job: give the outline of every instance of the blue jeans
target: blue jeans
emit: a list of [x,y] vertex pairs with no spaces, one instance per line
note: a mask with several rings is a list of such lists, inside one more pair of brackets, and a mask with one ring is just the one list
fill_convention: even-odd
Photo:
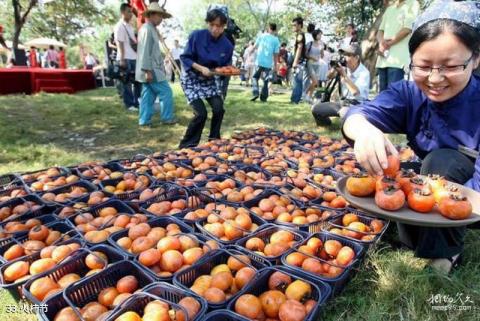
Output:
[[304,79],[303,76],[305,71],[305,67],[303,65],[299,65],[294,72],[293,83],[293,87],[291,97],[291,102],[294,103],[298,104],[301,100],[303,92],[303,83]]
[[161,120],[166,122],[174,120],[174,116],[173,95],[171,87],[169,85],[167,80],[161,81],[159,82],[154,80],[153,82],[149,83],[143,83],[142,90],[142,98],[140,106],[139,115],[139,125],[147,125],[151,123],[151,118],[154,112],[154,103],[157,96],[158,96],[161,102]]
[[404,79],[404,70],[400,68],[396,68],[389,67],[385,68],[377,68],[377,72],[379,77],[379,90],[380,92],[388,88],[389,85],[394,82],[399,81]]
[[135,76],[136,60],[126,59],[126,66],[125,71],[127,75],[123,84],[123,92],[122,96],[126,108],[133,106],[138,107],[139,105],[138,99],[141,93],[141,84],[134,80]]
[[262,78],[263,82],[263,86],[260,95],[260,100],[262,101],[266,101],[268,97],[268,84],[270,77],[271,70],[272,69],[259,66],[257,66],[253,76],[252,79],[252,89],[254,98],[259,96],[259,79]]

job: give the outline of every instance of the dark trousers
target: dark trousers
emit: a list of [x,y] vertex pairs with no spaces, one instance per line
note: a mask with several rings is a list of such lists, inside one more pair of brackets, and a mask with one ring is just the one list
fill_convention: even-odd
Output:
[[[467,227],[441,228],[423,227],[397,223],[399,233],[400,241],[410,248],[414,250],[417,257],[428,258],[448,258],[460,253],[463,251],[464,239]],[[439,149],[432,152],[426,156],[421,165],[420,174],[424,175],[431,174],[438,174],[453,182],[463,184],[473,177],[474,169],[474,161],[457,151],[452,149]]]
[[331,121],[328,117],[335,117],[340,115],[338,113],[342,106],[340,103],[330,102],[319,102],[312,106],[312,114],[316,122],[317,126],[327,126],[331,125]]
[[[172,65],[172,67],[171,82],[174,83],[175,81],[175,69]],[[175,62],[176,64],[180,69],[181,72],[181,60],[177,59],[179,60],[176,59]]]
[[377,68],[377,72],[379,77],[379,90],[380,92],[388,88],[388,85],[394,82],[399,81],[404,79],[404,70],[400,68],[397,68],[390,67],[386,68]]
[[[271,70],[272,69],[259,66],[257,66],[257,67],[254,74],[252,78],[252,89],[253,95],[254,97],[258,97],[260,95],[260,100],[265,102],[267,100],[268,96],[268,85],[270,77]],[[259,92],[259,79],[262,78],[263,82],[263,86],[260,94]]]
[[[184,136],[179,145],[180,148],[193,147],[199,144],[204,126],[207,119],[207,110],[204,103],[200,98],[191,103],[194,113],[194,117],[190,122]],[[224,113],[223,100],[219,95],[206,99],[212,108],[212,118],[209,139],[220,139],[220,131]]]
[[123,80],[123,92],[122,96],[123,98],[124,104],[126,108],[134,106],[135,107],[139,107],[138,99],[140,96],[142,87],[140,83],[135,80],[136,60],[132,60],[126,59],[126,67],[125,72],[127,76]]

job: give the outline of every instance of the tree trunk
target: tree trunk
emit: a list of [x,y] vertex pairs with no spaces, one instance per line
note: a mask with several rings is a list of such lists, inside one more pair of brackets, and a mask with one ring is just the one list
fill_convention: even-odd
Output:
[[[12,41],[12,49],[18,49],[19,40],[22,29],[32,9],[38,2],[38,0],[29,0],[27,8],[23,14],[21,12],[22,8],[20,0],[12,0],[12,4],[14,11],[14,21],[15,19],[14,33]],[[15,50],[12,51],[15,52]]]
[[374,76],[376,72],[375,67],[377,58],[377,54],[378,42],[376,36],[382,20],[382,18],[387,6],[384,6],[381,12],[372,25],[369,29],[361,43],[362,51],[363,55],[362,60],[364,64],[370,72],[371,76],[371,85],[376,78]]

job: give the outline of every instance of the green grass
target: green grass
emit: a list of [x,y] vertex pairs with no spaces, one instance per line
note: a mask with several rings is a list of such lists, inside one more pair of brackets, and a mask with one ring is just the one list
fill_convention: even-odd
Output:
[[[0,101],[0,174],[15,171],[23,171],[39,169],[54,165],[73,165],[86,160],[106,160],[131,156],[138,153],[148,153],[176,148],[191,115],[191,110],[187,105],[179,87],[174,86],[175,102],[179,124],[167,127],[160,124],[158,114],[154,115],[154,128],[144,129],[138,128],[136,115],[125,111],[114,90],[103,89],[71,95],[2,96]],[[426,261],[414,257],[411,251],[393,248],[385,241],[380,243],[359,269],[342,294],[328,304],[321,317],[324,320],[480,320],[480,232],[468,231],[465,248],[466,262],[452,275],[448,277],[424,270]],[[307,105],[288,105],[288,94],[273,95],[266,104],[249,102],[250,93],[236,87],[229,92],[222,132],[225,137],[230,137],[234,131],[266,126],[281,129],[293,129],[340,137],[338,121],[328,130],[316,127]],[[435,294],[448,295],[455,298],[460,293],[463,299],[470,295],[469,311],[435,311],[427,300]],[[0,320],[36,320],[31,314],[6,314],[6,306],[16,302],[6,291],[0,291]],[[395,228],[392,228],[388,239],[395,238]],[[209,126],[207,122],[203,137],[208,135]],[[397,135],[394,140],[399,143],[403,138]]]

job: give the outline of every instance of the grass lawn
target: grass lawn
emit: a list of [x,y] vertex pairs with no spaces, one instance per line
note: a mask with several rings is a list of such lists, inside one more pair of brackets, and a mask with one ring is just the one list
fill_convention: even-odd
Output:
[[[107,160],[176,148],[191,115],[191,110],[187,105],[179,87],[175,85],[174,90],[179,125],[163,126],[155,114],[154,127],[145,129],[137,127],[137,115],[125,111],[115,91],[111,89],[100,89],[75,95],[0,96],[0,174],[15,171],[35,170],[54,165],[72,165],[89,160]],[[328,304],[320,318],[324,320],[480,320],[480,232],[470,230],[467,235],[465,250],[465,263],[452,275],[448,277],[423,270],[427,261],[413,257],[411,250],[393,248],[385,239],[395,238],[395,228],[393,223],[389,234],[370,255],[340,296]],[[236,87],[229,92],[222,132],[225,137],[229,137],[235,131],[265,126],[280,129],[292,129],[312,132],[339,137],[338,121],[328,130],[316,127],[307,105],[288,105],[288,95],[282,94],[272,96],[268,103],[250,103],[251,94]],[[0,291],[0,320],[37,320],[33,315],[7,313],[7,305],[16,303],[6,291]],[[452,298],[455,302],[451,310],[443,311],[436,310],[433,306],[445,306],[449,303],[430,303],[429,299],[438,294]],[[208,123],[204,135],[208,134]],[[461,299],[466,307],[462,308]],[[395,137],[396,142],[402,138]]]

